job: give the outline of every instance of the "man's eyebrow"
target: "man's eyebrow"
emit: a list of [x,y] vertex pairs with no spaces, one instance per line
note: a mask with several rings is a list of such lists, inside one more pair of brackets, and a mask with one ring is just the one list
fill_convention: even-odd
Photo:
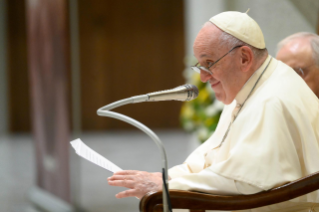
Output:
[[215,53],[213,52],[209,52],[211,53],[206,54],[208,53],[204,53],[199,56],[200,58],[207,57],[214,57],[215,55]]
[[209,56],[206,54],[202,54],[201,56],[200,54],[200,58],[207,57]]

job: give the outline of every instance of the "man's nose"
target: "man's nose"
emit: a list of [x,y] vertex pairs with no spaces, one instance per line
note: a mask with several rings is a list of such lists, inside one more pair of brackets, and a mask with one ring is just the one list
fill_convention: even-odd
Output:
[[206,72],[201,70],[200,74],[200,78],[203,83],[205,83],[213,77],[212,75]]

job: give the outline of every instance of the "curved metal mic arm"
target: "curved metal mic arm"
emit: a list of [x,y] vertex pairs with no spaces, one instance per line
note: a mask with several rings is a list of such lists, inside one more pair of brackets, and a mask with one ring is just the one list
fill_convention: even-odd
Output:
[[111,110],[118,107],[128,104],[141,102],[149,97],[146,95],[139,95],[141,96],[136,96],[117,101],[115,102],[102,107],[97,110],[97,114],[100,116],[108,117],[120,120],[132,125],[139,129],[145,133],[150,137],[151,137],[156,144],[157,146],[160,150],[162,158],[162,166],[164,170],[163,176],[164,174],[166,181],[167,182],[163,182],[163,191],[168,190],[166,191],[168,192],[163,192],[163,204],[164,212],[168,212],[170,211],[168,203],[169,203],[168,179],[167,166],[167,158],[165,149],[162,142],[161,141],[155,133],[147,127],[141,123],[127,116],[115,112],[109,111]]

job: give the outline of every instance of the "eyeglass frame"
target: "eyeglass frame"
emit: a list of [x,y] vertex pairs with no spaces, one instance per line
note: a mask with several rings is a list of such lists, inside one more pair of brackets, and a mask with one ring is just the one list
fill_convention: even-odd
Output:
[[234,47],[230,50],[224,55],[220,58],[214,62],[207,68],[203,66],[198,66],[199,62],[198,61],[195,65],[190,67],[192,70],[198,73],[200,73],[200,70],[202,70],[209,73],[209,74],[213,75],[213,74],[209,69],[218,62],[232,51],[237,48],[244,46],[245,45],[239,45]]
[[[304,72],[302,68],[300,67],[295,67],[297,68],[293,68],[293,69],[300,77],[304,77]],[[300,75],[300,73],[301,73],[301,74]]]
[[[299,76],[303,78],[304,76],[305,78],[305,70],[309,69],[309,68],[314,66],[318,64],[315,64],[317,63],[310,65],[304,68],[298,67],[291,68],[299,75]],[[301,74],[298,73],[301,72]]]

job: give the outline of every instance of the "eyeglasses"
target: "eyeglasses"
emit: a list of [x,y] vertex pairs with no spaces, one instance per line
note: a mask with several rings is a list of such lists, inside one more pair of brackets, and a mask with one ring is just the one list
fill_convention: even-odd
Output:
[[218,62],[232,51],[237,48],[244,46],[242,45],[238,45],[240,46],[236,46],[234,47],[224,55],[213,63],[209,65],[209,67],[200,66],[199,62],[197,63],[193,66],[191,66],[191,69],[196,72],[199,73],[200,73],[201,70],[206,72],[212,75],[213,74],[209,69]]
[[302,68],[298,67],[297,68],[293,68],[293,69],[296,73],[302,77],[304,77],[304,72]]
[[304,78],[309,71],[310,68],[318,64],[315,64],[317,63],[313,64],[304,68],[297,67],[293,68],[295,72],[303,78]]

